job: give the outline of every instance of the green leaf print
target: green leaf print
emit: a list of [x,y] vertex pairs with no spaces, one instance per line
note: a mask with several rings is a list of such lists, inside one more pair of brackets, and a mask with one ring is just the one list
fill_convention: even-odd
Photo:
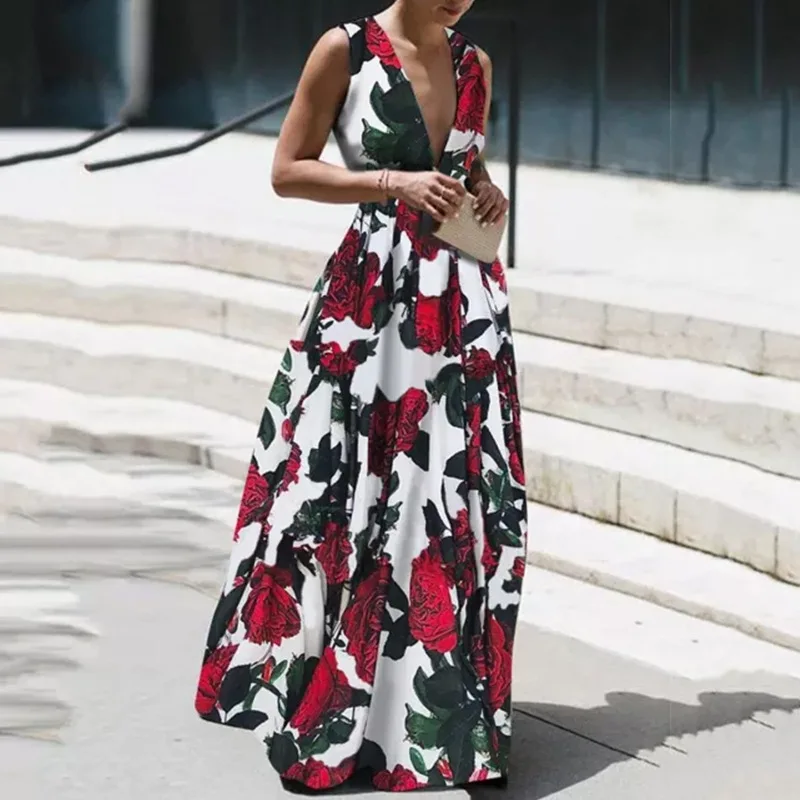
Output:
[[273,670],[269,678],[269,683],[274,685],[283,675],[286,670],[287,670],[288,662],[289,661],[285,660],[277,664]]
[[267,743],[269,751],[269,759],[274,768],[280,773],[287,771],[290,767],[298,761],[300,757],[297,747],[290,733],[283,733],[281,734],[275,734]]
[[419,774],[426,775],[428,771],[421,753],[415,747],[411,747],[409,751],[410,759],[413,767]]
[[261,688],[257,683],[252,686],[245,699],[243,705],[243,711],[247,711],[251,710],[256,696]]
[[330,749],[331,743],[329,739],[324,735],[320,735],[313,740],[308,748],[303,748],[302,753],[303,757],[314,756],[320,755],[326,752]]
[[439,371],[435,379],[426,381],[426,388],[431,395],[435,402],[439,402],[444,396],[449,394],[461,382],[462,368],[460,364],[448,364]]
[[320,505],[320,499],[315,500],[305,500],[295,515],[293,521],[282,533],[294,535],[296,538],[313,537],[316,533],[322,529],[323,515],[323,510]]
[[[392,86],[389,90],[382,94],[381,101],[381,110],[382,118],[388,119],[387,126],[396,130],[410,126],[422,124],[420,108],[418,104],[411,85],[407,80]],[[373,94],[369,97],[373,102]]]
[[452,709],[458,706],[464,699],[464,689],[461,671],[455,667],[448,665],[444,665],[430,676],[426,682],[426,695],[432,705],[444,709]]
[[262,416],[257,436],[265,450],[269,448],[275,437],[276,429],[272,416],[268,408],[265,406]]
[[453,775],[453,779],[456,784],[468,782],[475,768],[475,752],[471,739],[472,732],[482,713],[482,707],[479,702],[474,701],[456,712],[440,729],[438,741],[439,746],[445,747]]
[[339,423],[343,423],[345,419],[344,401],[341,393],[337,391],[333,393],[332,397],[331,418],[333,422]]
[[407,716],[406,714],[405,726],[408,737],[411,742],[425,750],[436,747],[437,734],[442,723],[439,720],[426,716],[413,710],[410,705],[406,704]]
[[464,384],[459,381],[453,384],[447,394],[446,407],[446,415],[449,423],[453,426],[459,428],[463,427],[464,421],[465,391]]
[[372,126],[365,120],[363,120],[364,129],[362,133],[362,145],[366,156],[376,163],[381,164],[394,163],[395,154],[398,149],[401,135],[394,131],[382,131]]
[[287,348],[284,353],[281,363],[281,369],[286,372],[291,371],[292,365],[292,360],[291,349]]
[[490,752],[490,748],[488,731],[484,723],[480,722],[473,730],[471,736],[472,745],[476,752],[482,755],[488,755]]
[[288,404],[291,398],[291,380],[287,374],[283,372],[278,372],[269,395],[269,400],[279,407],[284,414],[286,414]]
[[395,528],[400,519],[402,503],[398,503],[394,505],[387,507],[384,517],[384,529],[388,531]]
[[304,674],[304,656],[298,656],[293,658],[289,666],[286,679],[287,689],[287,694],[294,695],[302,694]]
[[510,487],[507,474],[493,471],[489,471],[482,479],[483,487],[489,498],[493,506],[497,509],[502,509]]
[[332,745],[343,744],[349,741],[355,726],[355,721],[341,718],[334,721],[327,727],[327,737]]

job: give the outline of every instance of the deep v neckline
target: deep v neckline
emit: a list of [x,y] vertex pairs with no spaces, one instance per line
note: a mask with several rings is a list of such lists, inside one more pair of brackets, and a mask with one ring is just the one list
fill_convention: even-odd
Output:
[[455,31],[445,27],[445,33],[451,57],[452,77],[455,89],[455,109],[453,119],[448,129],[441,153],[437,157],[433,150],[433,142],[428,124],[425,118],[417,92],[395,47],[390,37],[384,28],[373,16],[369,19],[385,40],[392,55],[399,66],[399,72],[409,88],[418,112],[419,123],[424,133],[431,162],[433,168],[438,169],[450,149],[453,133],[458,116],[458,110],[461,99],[458,76],[458,52],[454,44]]

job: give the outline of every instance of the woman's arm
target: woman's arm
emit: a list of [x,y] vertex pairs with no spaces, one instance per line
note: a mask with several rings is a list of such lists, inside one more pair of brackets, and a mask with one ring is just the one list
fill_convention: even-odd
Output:
[[393,196],[415,208],[424,210],[439,222],[455,213],[461,206],[464,190],[458,180],[435,171],[420,172],[384,171],[351,171],[344,167],[323,162],[320,158],[348,89],[350,77],[349,41],[345,31],[339,28],[327,31],[313,48],[302,73],[295,95],[281,130],[273,160],[272,185],[277,195],[330,203],[382,202]]
[[[500,221],[507,212],[508,208],[508,203],[502,191],[494,185],[485,163],[483,152],[474,160],[470,173],[470,182],[471,190],[476,196],[476,217],[485,224],[493,224]],[[484,77],[486,94],[484,115],[484,132],[488,131],[492,92],[492,62],[488,55],[481,49],[477,48],[478,58],[482,68]]]
[[349,41],[345,31],[338,28],[327,31],[315,45],[304,67],[295,95],[280,132],[272,166],[272,185],[278,196],[301,198],[330,203],[376,202],[385,199],[385,192],[378,186],[379,172],[356,172],[319,160],[349,86]]

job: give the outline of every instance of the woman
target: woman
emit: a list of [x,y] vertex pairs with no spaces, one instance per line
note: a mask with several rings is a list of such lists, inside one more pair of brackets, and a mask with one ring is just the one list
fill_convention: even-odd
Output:
[[[210,629],[195,707],[205,720],[255,730],[280,776],[313,789],[329,789],[363,769],[378,789],[395,791],[506,778],[511,724],[511,655],[525,562],[526,508],[516,378],[502,265],[479,263],[420,230],[423,212],[440,221],[458,211],[468,185],[485,225],[502,219],[508,206],[481,159],[492,71],[488,57],[450,27],[471,7],[472,0],[399,0],[384,12],[326,32],[311,53],[278,141],[272,182],[279,195],[358,205],[354,221],[323,273],[296,337],[287,349],[262,418],[238,517],[229,571]],[[319,158],[330,131],[334,130],[347,167],[322,163]]]

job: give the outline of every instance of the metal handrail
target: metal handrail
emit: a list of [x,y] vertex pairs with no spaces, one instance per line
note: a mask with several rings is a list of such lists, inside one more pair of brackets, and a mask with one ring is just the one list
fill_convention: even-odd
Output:
[[0,168],[40,160],[52,159],[76,154],[127,129],[129,125],[128,121],[119,120],[99,131],[95,131],[87,138],[77,143],[47,150],[32,151],[5,158],[0,160]]
[[228,133],[243,127],[291,103],[296,92],[292,91],[211,130],[207,131],[188,143],[118,158],[86,163],[84,167],[88,172],[93,172],[127,166],[154,160],[187,154],[212,141]]
[[0,168],[41,160],[54,159],[79,153],[126,130],[134,120],[142,115],[149,105],[149,54],[151,35],[151,0],[133,0],[129,5],[129,63],[130,81],[127,95],[118,113],[116,121],[102,129],[92,133],[86,138],[74,144],[45,150],[34,151],[0,159]]

